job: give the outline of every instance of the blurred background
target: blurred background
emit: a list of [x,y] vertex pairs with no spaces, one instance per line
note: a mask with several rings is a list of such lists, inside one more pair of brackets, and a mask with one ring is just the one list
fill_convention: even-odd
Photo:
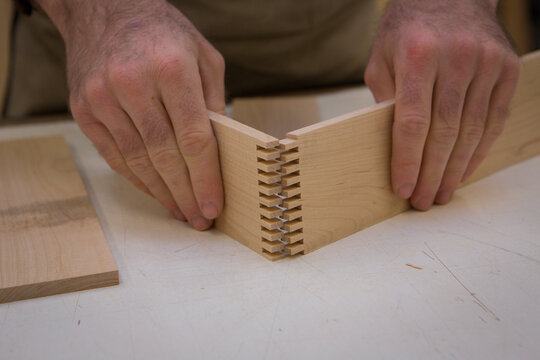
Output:
[[[521,55],[540,48],[540,0],[500,0],[499,7],[500,17],[512,38],[514,42],[517,52]],[[0,0],[0,110],[3,109],[7,81],[9,62],[10,34],[14,13],[12,0]],[[383,13],[385,7],[390,0],[377,0],[380,13]]]

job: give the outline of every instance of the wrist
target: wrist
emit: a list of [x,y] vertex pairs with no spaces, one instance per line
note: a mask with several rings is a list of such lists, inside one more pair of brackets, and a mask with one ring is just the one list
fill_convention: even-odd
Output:
[[140,3],[145,0],[132,1],[128,0],[32,0],[43,10],[56,26],[66,43],[74,36],[82,31],[88,35],[94,30],[98,31],[103,30],[106,26],[105,22],[110,20],[110,15],[115,12],[121,12],[135,7],[135,3]]

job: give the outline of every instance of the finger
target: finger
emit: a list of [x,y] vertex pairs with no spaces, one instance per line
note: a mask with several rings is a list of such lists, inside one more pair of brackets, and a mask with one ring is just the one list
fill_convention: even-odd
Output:
[[163,181],[183,214],[194,228],[198,230],[205,230],[211,226],[212,222],[203,217],[193,194],[188,170],[178,148],[171,123],[161,102],[155,88],[144,85],[143,81],[135,71],[128,74],[113,74],[113,88],[120,104],[132,120],[141,138],[152,165]]
[[445,204],[450,201],[461,180],[475,150],[477,147],[484,131],[485,125],[489,110],[489,105],[491,94],[497,80],[500,75],[502,64],[501,58],[496,56],[484,55],[482,60],[479,63],[479,70],[469,88],[466,98],[461,123],[460,133],[449,160],[439,189],[435,201],[439,204]]
[[373,56],[370,60],[364,74],[364,81],[372,93],[377,103],[391,99],[393,99],[395,95],[394,77],[391,75],[391,71],[386,62],[381,56]]
[[156,199],[175,217],[184,222],[185,218],[181,212],[168,189],[163,181],[152,165],[140,136],[128,115],[122,110],[119,104],[105,85],[100,80],[87,85],[87,100],[95,118],[100,120],[110,133],[114,140],[127,165],[130,169],[145,185]]
[[450,156],[458,137],[465,98],[469,86],[472,80],[475,68],[475,47],[471,44],[460,43],[455,49],[450,49],[450,54],[442,58],[439,66],[438,77],[435,87],[432,109],[432,120],[425,146],[419,178],[410,203],[418,210],[428,210],[432,204],[440,184]]
[[517,84],[519,77],[519,60],[516,55],[511,55],[505,62],[501,75],[492,93],[491,97],[488,117],[485,130],[479,144],[476,149],[461,181],[465,181],[478,167],[488,154],[492,146],[503,131],[506,118],[508,117],[510,104],[516,89]]
[[435,56],[437,51],[431,40],[423,40],[411,45],[399,53],[394,65],[396,76],[396,100],[393,132],[391,169],[393,190],[400,198],[409,198],[414,190],[420,169],[425,141],[430,125],[432,97],[435,79],[436,69]]
[[198,65],[206,108],[218,113],[225,114],[225,88],[224,84],[225,62],[220,53],[216,50],[205,40],[203,41]]
[[133,173],[126,164],[112,136],[104,125],[97,120],[90,112],[83,109],[76,109],[76,107],[72,106],[72,113],[76,121],[84,134],[92,141],[98,152],[105,160],[111,169],[123,176],[140,190],[151,196],[152,196],[151,192],[148,189]]
[[203,93],[201,81],[195,59],[186,59],[182,65],[161,71],[165,75],[160,82],[161,86],[160,91],[166,110],[170,117],[180,151],[187,165],[194,194],[199,206],[206,218],[211,219],[216,218],[223,209],[223,193],[220,170],[217,144],[203,99]]

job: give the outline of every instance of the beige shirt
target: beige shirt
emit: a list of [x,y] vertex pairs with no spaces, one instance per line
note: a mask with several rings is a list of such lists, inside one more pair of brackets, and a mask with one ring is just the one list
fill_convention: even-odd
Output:
[[[223,55],[226,61],[226,88],[229,96],[240,96],[361,82],[371,43],[375,33],[376,0],[172,0],[173,4],[179,8]],[[35,11],[31,17],[19,16],[15,29],[6,114],[11,117],[66,111],[68,94],[65,73],[65,58],[62,40],[48,19]]]

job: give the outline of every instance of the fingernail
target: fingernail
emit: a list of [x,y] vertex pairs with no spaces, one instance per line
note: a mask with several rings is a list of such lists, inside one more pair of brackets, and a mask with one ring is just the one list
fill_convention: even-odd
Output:
[[451,199],[453,194],[454,193],[449,190],[443,190],[439,191],[436,197],[436,202],[440,204],[444,204],[448,203]]
[[199,215],[194,215],[191,219],[190,223],[195,229],[201,231],[207,229],[209,226],[209,221],[206,219]]
[[397,195],[398,196],[401,198],[405,199],[409,198],[412,194],[413,190],[413,185],[411,184],[407,184],[403,185],[398,188]]
[[432,198],[428,196],[425,196],[420,198],[414,203],[414,207],[418,210],[424,211],[429,210],[432,204]]
[[216,206],[211,202],[206,202],[202,204],[202,211],[204,216],[208,219],[215,219],[218,215],[218,211]]
[[185,216],[183,214],[179,208],[177,208],[172,212],[174,217],[179,220],[185,222],[186,220]]

